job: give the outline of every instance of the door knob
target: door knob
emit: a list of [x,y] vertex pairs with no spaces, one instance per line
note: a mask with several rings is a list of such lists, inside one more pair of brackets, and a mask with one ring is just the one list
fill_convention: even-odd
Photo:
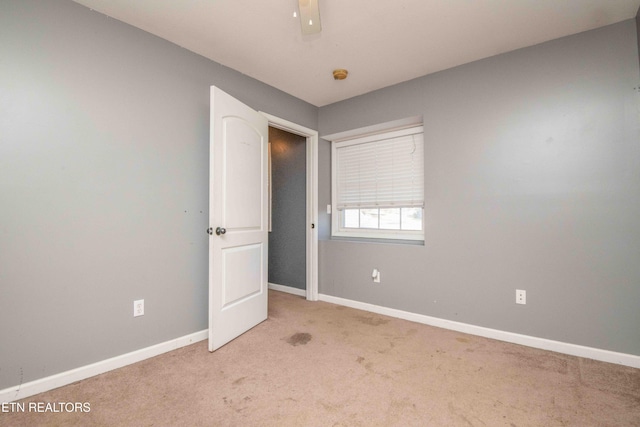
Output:
[[222,235],[226,233],[226,229],[221,227],[217,227],[215,231],[216,235]]

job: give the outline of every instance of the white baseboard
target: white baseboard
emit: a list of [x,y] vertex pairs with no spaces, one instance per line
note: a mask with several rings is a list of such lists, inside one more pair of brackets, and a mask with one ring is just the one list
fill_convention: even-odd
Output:
[[[319,300],[423,324],[531,347],[611,363],[640,368],[640,356],[616,352],[529,336],[462,323],[346,299],[323,294],[319,294]],[[0,402],[10,402],[22,399],[125,366],[201,341],[208,339],[208,331],[204,330],[195,333],[78,368],[19,385],[0,390]],[[268,288],[301,296],[307,295],[304,290],[269,283]]]
[[208,338],[208,330],[203,330],[198,332],[148,347],[98,362],[30,382],[0,390],[0,402],[10,402],[28,397],[66,385],[119,368],[183,347],[204,340]]
[[472,325],[428,316],[380,306],[323,294],[319,294],[319,300],[384,315],[451,330],[531,347],[605,362],[640,368],[640,356],[616,352],[530,336]]
[[270,289],[272,289],[278,291],[292,294],[300,296],[306,297],[306,290],[295,288],[288,286],[280,285],[272,283],[268,283],[269,290]]

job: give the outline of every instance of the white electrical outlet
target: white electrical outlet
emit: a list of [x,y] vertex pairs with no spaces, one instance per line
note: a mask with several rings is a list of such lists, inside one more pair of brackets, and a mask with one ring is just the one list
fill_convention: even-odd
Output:
[[526,291],[524,290],[516,290],[516,303],[519,304],[526,304]]
[[134,317],[136,317],[144,315],[144,299],[140,300],[135,300],[133,304],[134,308],[134,314],[133,312]]
[[327,214],[331,214],[332,210],[331,206],[329,203],[327,206]]

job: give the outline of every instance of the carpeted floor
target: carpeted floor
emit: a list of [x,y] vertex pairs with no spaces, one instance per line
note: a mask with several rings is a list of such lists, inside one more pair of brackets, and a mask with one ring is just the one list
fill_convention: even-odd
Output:
[[640,370],[520,346],[436,328],[321,302],[310,303],[300,297],[270,290],[269,319],[214,353],[208,353],[205,341],[142,362],[29,398],[23,402],[90,402],[90,413],[0,413],[0,426],[447,426],[640,426]]

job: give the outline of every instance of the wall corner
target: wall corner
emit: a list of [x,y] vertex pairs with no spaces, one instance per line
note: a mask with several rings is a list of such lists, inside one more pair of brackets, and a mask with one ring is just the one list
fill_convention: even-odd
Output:
[[640,7],[637,12],[635,21],[636,21],[637,40],[638,50],[638,54],[639,62],[640,64]]

